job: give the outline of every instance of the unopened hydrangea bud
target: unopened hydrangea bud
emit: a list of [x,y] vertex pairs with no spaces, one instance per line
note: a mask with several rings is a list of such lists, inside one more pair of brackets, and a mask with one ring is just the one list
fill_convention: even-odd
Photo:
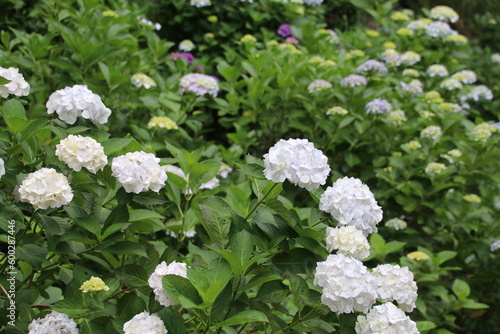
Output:
[[28,327],[28,334],[57,334],[61,333],[68,334],[79,334],[76,323],[65,314],[53,311],[47,315],[43,318],[36,319],[31,322]]
[[20,200],[31,204],[37,209],[57,208],[70,202],[73,198],[72,190],[66,177],[62,173],[57,173],[55,169],[51,168],[41,168],[41,169],[28,175],[26,179],[22,181],[19,191]]
[[29,95],[30,90],[30,86],[28,82],[26,82],[23,76],[19,71],[19,69],[11,67],[7,68],[0,67],[0,76],[10,81],[9,83],[0,86],[0,96],[7,98],[11,94],[17,96],[25,96]]
[[407,255],[408,258],[417,261],[421,261],[426,260],[430,258],[427,254],[421,251],[415,251],[408,254]]
[[84,293],[99,291],[109,291],[109,288],[104,282],[101,278],[92,276],[89,280],[86,281],[81,285],[80,290]]

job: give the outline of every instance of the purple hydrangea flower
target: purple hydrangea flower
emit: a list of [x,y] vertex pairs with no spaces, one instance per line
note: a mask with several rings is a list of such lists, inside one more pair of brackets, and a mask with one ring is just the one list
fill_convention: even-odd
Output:
[[170,53],[173,55],[173,60],[182,59],[180,58],[184,58],[186,59],[188,63],[192,63],[194,61],[194,57],[191,53],[185,52],[181,53],[174,52]]
[[292,44],[299,44],[299,40],[292,36],[288,37],[287,37],[285,41],[285,43]]
[[392,111],[392,107],[389,102],[383,99],[377,98],[366,104],[365,109],[367,114],[387,114],[391,112]]
[[277,33],[283,37],[292,36],[293,36],[290,25],[286,24],[282,24],[277,31]]

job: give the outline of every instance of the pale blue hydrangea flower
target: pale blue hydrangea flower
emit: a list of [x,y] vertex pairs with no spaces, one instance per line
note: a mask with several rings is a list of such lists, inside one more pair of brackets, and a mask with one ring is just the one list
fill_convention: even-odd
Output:
[[377,98],[366,104],[365,109],[367,114],[387,114],[391,112],[392,108],[391,104],[387,101],[383,99],[379,98]]
[[340,83],[342,87],[348,87],[346,86],[352,87],[364,85],[368,84],[367,83],[367,81],[365,77],[358,75],[352,74],[354,75],[350,75],[342,79]]

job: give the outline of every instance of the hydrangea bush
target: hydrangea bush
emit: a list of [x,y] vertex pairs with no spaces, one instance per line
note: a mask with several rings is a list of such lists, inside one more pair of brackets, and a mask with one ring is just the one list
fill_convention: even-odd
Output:
[[[499,55],[459,33],[461,18],[453,8],[442,6],[413,11],[400,8],[396,1],[295,1],[269,0],[237,1],[154,1],[139,5],[130,0],[62,2],[42,0],[28,8],[6,8],[6,12],[26,20],[9,19],[10,29],[0,31],[0,98],[0,188],[1,270],[0,331],[19,333],[437,333],[496,332],[500,295],[496,291],[500,238],[496,217],[500,208],[498,168],[499,149],[498,98]],[[336,26],[328,19],[334,7],[370,14],[370,25]],[[16,304],[14,319],[8,318],[11,302]],[[16,294],[9,292],[13,274]],[[16,246],[14,259],[7,249]]]

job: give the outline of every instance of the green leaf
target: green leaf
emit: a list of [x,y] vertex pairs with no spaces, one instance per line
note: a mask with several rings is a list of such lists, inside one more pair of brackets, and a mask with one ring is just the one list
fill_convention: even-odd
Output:
[[41,246],[33,244],[24,244],[16,247],[16,257],[20,260],[25,261],[35,268],[40,268],[47,255],[48,251],[46,247]]
[[257,294],[257,299],[263,302],[278,303],[282,302],[288,294],[288,288],[280,281],[271,281],[263,284],[260,288]]
[[132,142],[133,138],[112,138],[103,142],[102,145],[104,149],[104,153],[108,156],[114,153],[118,152],[123,149]]
[[435,258],[436,261],[435,261],[438,266],[447,261],[453,258],[457,255],[457,252],[453,251],[442,251],[438,253]]
[[477,302],[473,300],[465,300],[467,301],[463,301],[461,305],[463,308],[470,309],[484,309],[489,308],[489,305],[482,303]]
[[116,243],[115,243],[103,249],[101,249],[97,248],[102,251],[105,251],[116,254],[135,255],[141,256],[143,257],[147,257],[147,254],[142,245],[129,241],[121,241]]
[[417,328],[421,334],[425,333],[430,330],[436,328],[436,324],[430,321],[418,321],[416,322],[417,326]]
[[217,324],[215,324],[214,328],[218,328],[222,327],[239,325],[248,323],[253,322],[269,322],[267,316],[263,313],[259,311],[253,310],[247,310],[239,313]]
[[64,209],[69,216],[80,226],[91,232],[96,235],[99,235],[101,227],[98,221],[89,215],[88,215],[86,211],[79,207],[75,206],[65,206]]
[[7,101],[4,105],[2,114],[5,121],[9,129],[15,134],[19,133],[25,129],[30,123],[26,118],[24,106],[17,100],[13,99]]
[[469,285],[464,281],[456,278],[452,285],[452,290],[458,298],[461,301],[465,301],[469,295],[471,291]]
[[137,209],[130,212],[130,221],[133,222],[156,219],[162,219],[165,217],[164,216],[154,211],[150,210],[141,209]]
[[215,242],[223,242],[230,230],[232,216],[230,206],[220,197],[213,196],[205,199],[198,204],[203,217],[205,227],[211,239]]
[[162,281],[164,289],[167,295],[171,297],[178,302],[185,308],[191,308],[201,303],[202,301],[200,297],[198,292],[191,282],[186,278],[176,275],[165,275]]
[[238,256],[242,263],[249,259],[253,252],[254,248],[253,235],[245,230],[236,233],[232,236],[231,241],[231,246],[232,252]]

